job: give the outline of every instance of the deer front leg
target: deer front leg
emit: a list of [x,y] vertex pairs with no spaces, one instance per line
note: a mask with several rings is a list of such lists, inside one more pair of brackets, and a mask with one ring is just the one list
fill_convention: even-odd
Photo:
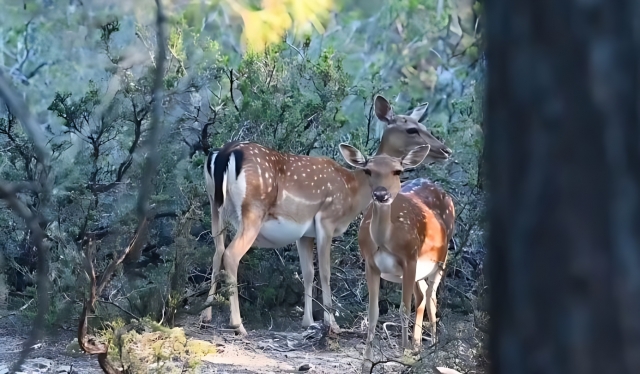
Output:
[[[220,212],[215,206],[213,199],[210,194],[208,194],[211,207],[211,233],[213,237],[215,246],[215,252],[212,263],[211,286],[206,300],[206,304],[210,304],[213,300],[213,297],[216,291],[217,278],[221,269],[223,255],[225,251],[224,242],[224,231]],[[201,321],[207,323],[211,321],[212,317],[212,307],[209,306],[201,312]]]
[[230,289],[230,327],[235,328],[238,335],[247,335],[246,331],[243,326],[239,308],[237,277],[237,272],[240,261],[253,244],[259,233],[261,226],[261,219],[257,217],[243,217],[242,230],[238,232],[224,253],[223,260],[224,266],[227,273],[227,279]]
[[302,327],[307,327],[313,324],[312,306],[313,300],[312,296],[314,275],[313,256],[313,250],[314,238],[310,237],[303,237],[297,241],[296,241],[302,273],[304,286],[304,313],[302,323]]
[[326,227],[321,220],[316,220],[316,239],[318,251],[318,255],[319,273],[323,297],[324,315],[324,320],[325,324],[329,325],[331,330],[335,333],[340,333],[340,329],[335,321],[332,310],[332,295],[330,286],[331,264],[331,260],[330,255],[332,234],[334,231],[334,227]]
[[407,262],[404,267],[402,282],[402,300],[400,309],[402,330],[402,347],[408,349],[412,349],[413,344],[408,340],[408,324],[411,307],[411,302],[413,294],[413,289],[415,282],[416,266],[416,262]]
[[375,331],[379,315],[379,308],[378,304],[379,300],[380,280],[380,272],[367,264],[365,266],[365,272],[369,297],[368,320],[369,325],[365,345],[364,360],[362,368],[363,373],[370,373],[373,362],[372,346],[375,335]]

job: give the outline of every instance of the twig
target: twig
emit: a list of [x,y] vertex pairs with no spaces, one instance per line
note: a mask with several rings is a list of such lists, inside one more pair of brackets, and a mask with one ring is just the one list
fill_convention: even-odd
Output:
[[233,69],[230,69],[228,76],[229,77],[230,85],[230,97],[237,112],[240,113],[240,111],[236,103],[233,92],[233,85],[235,81],[233,77]]
[[137,321],[138,321],[141,319],[132,313],[123,308],[115,302],[108,300],[97,299],[96,301],[102,303],[109,304],[114,306],[131,317]]
[[304,56],[302,52],[296,47],[287,41],[284,42],[293,49],[304,59]]
[[391,339],[391,337],[388,330],[387,329],[387,325],[393,325],[398,326],[398,324],[390,322],[385,322],[383,325],[383,331],[384,331],[386,335],[390,345],[395,346],[393,345],[397,346],[397,344],[393,343]]
[[278,256],[282,264],[282,265],[286,267],[285,263],[282,257],[276,248],[273,249],[274,251]]
[[44,133],[38,125],[30,112],[26,103],[10,86],[3,73],[0,71],[0,98],[4,101],[11,111],[20,121],[27,135],[34,145],[34,150],[38,162],[42,165],[49,166],[50,154],[47,148]]
[[0,316],[0,319],[15,315],[27,308],[33,301],[35,299],[30,299],[26,304],[17,310],[2,316]]
[[387,359],[385,360],[384,360],[373,362],[371,367],[369,373],[373,373],[375,366],[382,364],[391,363],[395,363],[400,364],[406,367],[411,367],[412,365],[407,364],[397,360],[391,359]]
[[[348,290],[357,298],[360,303],[364,302],[363,301],[360,295],[355,292],[349,285],[346,279],[345,279],[337,274],[336,274],[344,283]],[[336,266],[335,268],[342,271],[348,278],[348,275],[345,270],[341,268]]]

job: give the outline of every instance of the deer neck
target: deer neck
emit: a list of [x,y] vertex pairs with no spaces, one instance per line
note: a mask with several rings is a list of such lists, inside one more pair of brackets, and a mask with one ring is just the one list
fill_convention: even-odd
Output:
[[400,158],[404,157],[407,153],[402,149],[400,149],[396,146],[390,145],[388,140],[383,136],[383,137],[377,151],[376,151],[375,155],[379,155],[383,154],[387,155],[391,157]]
[[358,170],[351,171],[355,179],[356,183],[356,193],[354,197],[357,212],[356,215],[364,211],[368,206],[371,201],[372,192],[367,175],[365,174],[363,170],[358,169]]
[[388,247],[388,244],[391,238],[391,230],[392,226],[391,217],[391,204],[378,204],[372,203],[372,219],[370,225],[370,232],[373,240],[378,247]]

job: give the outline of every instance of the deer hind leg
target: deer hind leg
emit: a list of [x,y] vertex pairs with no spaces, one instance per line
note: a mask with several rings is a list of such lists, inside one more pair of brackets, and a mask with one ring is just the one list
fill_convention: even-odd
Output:
[[372,346],[375,335],[375,331],[379,315],[379,308],[378,304],[379,300],[380,282],[380,273],[366,264],[365,267],[365,272],[369,297],[368,320],[369,324],[365,346],[364,358],[365,358],[362,368],[363,373],[370,373],[373,362]]
[[325,324],[329,325],[332,331],[336,333],[340,333],[340,329],[335,321],[332,311],[332,297],[330,285],[331,265],[330,251],[331,249],[331,242],[332,236],[328,233],[333,233],[333,228],[329,229],[323,226],[320,220],[318,220],[316,226],[316,237],[318,252],[319,275],[322,289],[324,312],[324,320]]
[[414,290],[416,306],[416,316],[413,334],[414,345],[416,348],[421,346],[422,340],[422,336],[424,313],[427,302],[427,294],[428,286],[426,280],[420,280],[414,284]]
[[312,312],[313,300],[312,296],[314,276],[313,255],[313,250],[314,238],[310,237],[303,237],[296,242],[303,277],[304,287],[304,313],[302,323],[302,327],[307,327],[313,324],[313,317]]
[[[223,255],[225,251],[224,242],[225,237],[223,227],[223,221],[220,212],[215,206],[213,199],[211,198],[211,194],[208,193],[211,207],[211,215],[212,235],[214,239],[215,251],[212,264],[211,285],[206,302],[208,305],[213,301],[213,297],[216,291],[217,281],[221,268]],[[211,321],[212,317],[212,307],[208,306],[201,314],[201,321],[207,323]]]
[[426,307],[429,320],[431,337],[433,343],[435,343],[437,339],[436,336],[436,311],[437,301],[436,297],[437,289],[441,281],[442,277],[444,273],[444,264],[440,264],[434,275],[429,279],[428,283],[428,287],[426,291],[427,300]]
[[224,251],[223,260],[224,266],[227,273],[227,279],[230,289],[230,327],[235,328],[238,335],[246,335],[246,331],[242,324],[239,307],[237,280],[237,272],[240,260],[252,246],[259,234],[262,223],[262,217],[254,212],[249,211],[242,218],[240,228],[228,248]]

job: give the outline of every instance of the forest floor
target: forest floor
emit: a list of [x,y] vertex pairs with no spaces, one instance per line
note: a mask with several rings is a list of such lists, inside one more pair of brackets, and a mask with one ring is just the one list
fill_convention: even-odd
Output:
[[[198,341],[208,347],[201,351],[201,363],[194,372],[184,370],[188,358],[173,356],[161,370],[143,370],[144,374],[194,373],[265,374],[286,373],[337,374],[360,373],[366,334],[366,323],[362,322],[363,312],[350,326],[343,321],[339,321],[342,332],[338,335],[331,334],[323,324],[315,324],[306,329],[301,326],[300,310],[285,309],[270,311],[268,320],[252,317],[250,308],[245,310],[245,326],[249,334],[241,338],[225,328],[228,322],[228,307],[214,305],[214,321],[202,329],[198,316],[186,314],[175,320],[175,331],[180,331],[183,347],[189,346],[184,340],[194,343]],[[438,326],[438,344],[431,345],[425,329],[421,357],[405,356],[399,347],[400,339],[400,319],[397,309],[381,312],[374,347],[376,365],[372,373],[398,374],[407,372],[408,364],[414,364],[411,373],[433,373],[436,366],[453,368],[468,374],[486,374],[485,362],[482,356],[485,336],[478,327],[487,323],[478,318],[483,314],[464,312],[447,301],[449,297],[443,297]],[[96,357],[80,352],[76,341],[78,321],[76,317],[62,322],[55,329],[51,327],[30,355],[28,364],[22,367],[24,373],[84,374],[102,373]],[[8,368],[19,356],[23,344],[30,333],[31,321],[19,312],[0,311],[0,374],[8,374]],[[156,360],[150,352],[158,341],[158,332],[145,329],[135,328],[132,332],[143,338],[128,346],[131,352],[146,352],[146,366]],[[167,340],[171,346],[178,340]],[[138,374],[141,370],[132,370],[133,374]]]
[[[248,337],[238,337],[231,333],[212,328],[208,329],[199,329],[196,316],[179,321],[176,325],[183,328],[188,339],[198,339],[213,343],[218,351],[202,358],[202,365],[195,371],[199,373],[259,373],[263,374],[276,373],[359,373],[364,345],[364,333],[360,331],[345,331],[336,337],[323,335],[312,328],[306,330],[298,325],[290,325],[281,331],[248,329]],[[69,352],[67,346],[74,341],[77,333],[71,324],[66,328],[60,328],[50,331],[45,338],[41,340],[31,355],[27,365],[23,367],[25,373],[102,373],[98,365],[97,358],[88,355]],[[29,333],[29,323],[19,315],[10,315],[0,312],[5,318],[0,319],[0,374],[6,374],[9,365],[17,359],[21,348]],[[398,363],[390,362],[376,366],[375,373],[399,373],[406,367]],[[316,339],[322,335],[325,339]]]

